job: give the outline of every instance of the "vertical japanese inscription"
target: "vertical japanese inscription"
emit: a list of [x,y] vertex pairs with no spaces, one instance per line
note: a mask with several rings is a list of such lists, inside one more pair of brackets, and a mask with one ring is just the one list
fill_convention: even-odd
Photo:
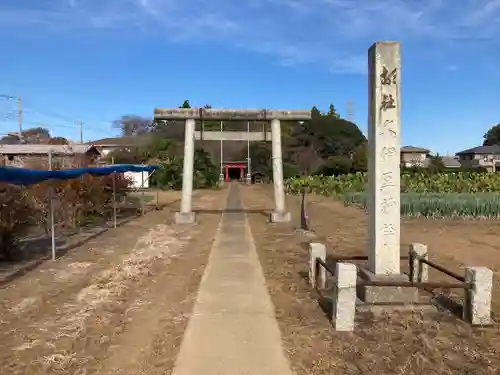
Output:
[[[389,169],[393,169],[393,161],[389,160],[398,153],[399,145],[393,143],[399,139],[396,128],[397,124],[393,112],[388,116],[391,118],[384,118],[386,113],[397,109],[397,97],[393,91],[393,87],[397,85],[397,81],[398,73],[397,68],[389,69],[385,66],[382,66],[382,71],[380,75],[381,95],[381,100],[379,110],[379,119],[378,134],[383,142],[380,153],[382,164],[380,165],[383,169],[387,161]],[[399,212],[393,212],[394,209],[398,209],[397,201],[393,198],[393,194],[399,194],[399,191],[392,191],[395,189],[399,190],[399,184],[395,183],[393,171],[386,171],[382,170],[380,172],[379,188],[382,195],[380,205],[381,214],[399,215]],[[396,226],[388,217],[380,228],[380,233],[383,238],[382,243],[383,249],[389,246],[388,239],[397,233]]]
[[382,73],[380,74],[381,84],[384,85],[389,85],[396,84],[397,82],[397,68],[394,68],[390,73],[386,66],[382,66]]
[[[387,162],[391,168],[391,159],[398,151],[397,145],[393,145],[393,141],[397,139],[398,134],[394,128],[396,126],[394,118],[390,118],[384,119],[384,112],[396,109],[396,100],[391,93],[383,92],[388,89],[391,91],[392,86],[397,84],[397,68],[390,70],[385,66],[382,66],[382,72],[380,75],[380,82],[382,91],[380,107],[379,130],[379,135],[384,144],[382,146],[380,152],[381,162],[382,160],[381,168]],[[386,190],[397,187],[394,181],[394,175],[392,171],[386,171],[382,170],[380,177],[380,191],[383,195],[380,208],[382,213],[389,213],[396,203],[392,196],[394,192]],[[387,231],[382,229],[382,234],[386,236]],[[383,224],[387,226],[393,224]]]
[[386,134],[390,135],[393,138],[397,138],[397,132],[393,129],[394,125],[394,120],[392,120],[386,119],[379,128],[379,134],[380,136],[384,136]]

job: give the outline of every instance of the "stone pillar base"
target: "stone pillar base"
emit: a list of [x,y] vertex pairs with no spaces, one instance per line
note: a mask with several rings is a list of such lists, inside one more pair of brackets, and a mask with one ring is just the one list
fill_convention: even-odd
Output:
[[219,177],[219,184],[220,186],[224,186],[225,181],[225,177],[224,174],[220,174]]
[[[418,289],[414,287],[398,287],[376,286],[367,286],[357,285],[357,294],[359,299],[365,303],[382,304],[409,304],[421,302]],[[358,273],[361,280],[374,281],[409,281],[409,277],[403,274],[395,275],[377,275],[365,269],[360,269]]]
[[291,221],[291,216],[290,212],[284,212],[284,213],[273,211],[271,214],[270,221],[273,223],[287,223]]
[[176,212],[175,215],[175,223],[178,224],[191,224],[195,223],[195,213],[191,211],[192,212]]

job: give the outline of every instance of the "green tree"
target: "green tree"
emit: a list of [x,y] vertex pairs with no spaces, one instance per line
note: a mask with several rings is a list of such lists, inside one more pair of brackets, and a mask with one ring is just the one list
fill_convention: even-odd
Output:
[[[197,189],[206,188],[212,188],[217,186],[219,171],[212,161],[209,154],[201,148],[196,148],[194,156],[194,165],[193,188]],[[151,181],[152,185],[156,186],[163,189],[167,189],[180,190],[182,187],[182,179],[183,159],[173,156],[163,160],[159,163],[161,167],[153,176]]]
[[327,159],[332,156],[346,156],[351,157],[359,145],[367,141],[365,137],[356,125],[343,119],[326,115],[304,122],[303,134],[308,138],[322,159]]
[[340,115],[337,113],[333,104],[330,104],[329,109],[327,113],[327,116],[331,116],[336,118],[339,119],[340,119]]
[[322,167],[321,166],[315,174],[327,176],[346,174],[352,172],[352,161],[349,157],[345,156],[331,156],[327,160]]
[[250,153],[252,173],[258,172],[265,176],[270,177],[272,174],[271,149],[271,147],[268,143],[262,142],[254,142],[250,144]]
[[10,134],[0,139],[0,144],[46,144],[50,142],[51,136],[50,132],[47,128],[41,127],[35,127],[33,128],[29,128],[22,132],[21,137],[17,134]]
[[180,108],[191,108],[189,101],[190,100],[184,100],[183,104],[178,107]]
[[202,148],[197,148],[195,152],[194,159],[195,176],[194,177],[194,188],[212,188],[217,186],[219,178],[219,168],[215,166],[211,159],[210,154]]
[[441,156],[437,153],[436,155],[430,155],[426,158],[428,158],[428,170],[431,172],[440,172],[445,170],[446,168],[444,164]]
[[367,158],[368,148],[368,143],[366,142],[362,142],[356,149],[353,156],[352,161],[352,172],[366,172],[367,170],[368,156]]
[[483,137],[484,138],[483,145],[487,146],[494,145],[500,145],[500,123],[493,126],[487,131]]
[[311,116],[314,120],[314,118],[318,118],[322,116],[321,112],[320,112],[316,106],[313,106],[311,110]]

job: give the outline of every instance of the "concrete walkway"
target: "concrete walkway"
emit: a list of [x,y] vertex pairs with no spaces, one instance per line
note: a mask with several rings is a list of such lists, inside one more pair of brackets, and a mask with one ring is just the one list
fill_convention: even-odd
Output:
[[[197,300],[186,330],[172,375],[292,375],[292,371],[283,351],[280,332],[274,314],[274,309],[265,284],[265,280],[255,247],[254,240],[245,213],[223,213],[210,255],[209,262],[202,279]],[[241,209],[238,184],[231,184],[226,209],[235,210]]]

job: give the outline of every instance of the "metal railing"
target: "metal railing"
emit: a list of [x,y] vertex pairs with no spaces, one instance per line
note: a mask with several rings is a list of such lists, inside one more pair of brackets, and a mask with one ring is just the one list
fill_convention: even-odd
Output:
[[[465,282],[465,278],[452,272],[437,264],[421,258],[420,261],[460,281],[458,282],[436,282],[422,281],[418,282],[410,281],[371,280],[358,279],[356,284],[360,286],[396,287],[411,288],[413,287],[421,289],[459,289],[470,290],[473,284]],[[321,258],[317,257],[315,261],[316,263],[315,268],[316,266],[315,278],[322,274],[318,271],[319,267],[323,268],[337,281],[334,270],[324,261]],[[368,258],[365,256],[359,256],[334,256],[328,258],[336,261],[334,262],[349,260],[364,260]],[[317,278],[313,284],[318,285],[325,284],[326,280],[319,283]],[[367,269],[363,266],[358,264],[355,266],[359,269]],[[402,256],[401,259],[409,259],[412,257]]]

